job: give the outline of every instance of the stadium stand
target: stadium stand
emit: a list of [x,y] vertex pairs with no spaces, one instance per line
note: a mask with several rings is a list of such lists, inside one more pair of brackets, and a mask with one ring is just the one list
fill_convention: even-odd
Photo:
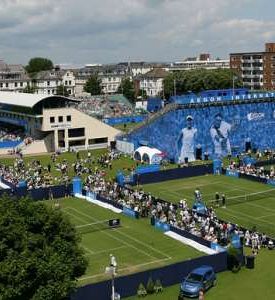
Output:
[[[111,142],[115,140],[116,135],[120,133],[120,131],[88,115],[76,107],[80,101],[62,96],[51,95],[47,96],[35,94],[30,94],[6,92],[0,92],[0,121],[2,125],[0,125],[3,147],[0,146],[0,154],[6,154],[21,151],[25,154],[59,151],[66,151],[70,149],[76,149],[80,150],[102,148],[109,146]],[[9,133],[5,130],[11,125],[14,129]]]

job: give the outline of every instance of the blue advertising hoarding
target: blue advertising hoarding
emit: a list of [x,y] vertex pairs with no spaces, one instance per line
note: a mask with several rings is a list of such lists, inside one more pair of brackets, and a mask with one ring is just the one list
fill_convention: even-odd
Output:
[[239,172],[235,170],[233,170],[227,169],[226,172],[226,176],[235,177],[239,177]]

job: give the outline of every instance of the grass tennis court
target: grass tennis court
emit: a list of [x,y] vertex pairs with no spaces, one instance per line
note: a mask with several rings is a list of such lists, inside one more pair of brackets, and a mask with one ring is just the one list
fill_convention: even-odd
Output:
[[[145,185],[141,186],[145,191],[150,192],[155,196],[171,202],[178,203],[180,199],[186,198],[190,206],[193,202],[194,198],[194,190],[198,187],[202,193],[204,201],[210,203],[214,200],[215,193],[219,192],[220,194],[225,193],[227,200],[226,208],[221,207],[216,209],[219,218],[249,228],[256,227],[260,232],[264,232],[275,238],[275,188],[271,186],[238,178],[223,176],[206,175],[204,176],[194,177]],[[231,199],[234,203],[230,203]]]
[[121,218],[121,227],[114,229],[104,229],[102,225],[92,225],[90,232],[85,229],[85,234],[81,234],[82,239],[81,243],[85,251],[89,261],[89,265],[85,275],[79,281],[80,285],[99,281],[108,278],[104,273],[105,267],[109,265],[109,253],[115,255],[119,266],[118,271],[119,276],[132,273],[173,263],[204,255],[204,254],[182,244],[166,236],[149,225],[149,219],[142,219],[136,220],[110,211],[91,204],[89,202],[75,198],[69,198],[60,200],[60,206],[62,210],[76,226],[81,226],[109,219]]

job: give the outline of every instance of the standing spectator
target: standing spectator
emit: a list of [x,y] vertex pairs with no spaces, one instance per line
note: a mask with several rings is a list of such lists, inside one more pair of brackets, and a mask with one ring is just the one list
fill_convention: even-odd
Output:
[[222,206],[225,207],[226,207],[226,198],[224,192],[222,195]]
[[200,289],[199,293],[199,297],[198,300],[205,300],[204,293],[203,289]]

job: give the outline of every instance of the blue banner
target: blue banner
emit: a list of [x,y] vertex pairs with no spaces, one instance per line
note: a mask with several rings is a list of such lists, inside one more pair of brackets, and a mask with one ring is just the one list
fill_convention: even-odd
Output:
[[92,192],[88,192],[87,191],[86,196],[93,200],[96,200],[97,199],[96,195],[97,197],[96,193]]
[[123,213],[128,216],[134,218],[136,218],[136,212],[135,211],[124,206],[123,207]]
[[275,97],[275,92],[260,92],[250,93],[244,92],[237,95],[236,90],[235,93],[229,92],[227,91],[225,96],[221,95],[219,95],[218,91],[213,91],[212,96],[211,93],[201,93],[201,95],[190,94],[190,95],[173,96],[169,98],[169,102],[180,104],[188,104],[203,103],[220,102],[224,102],[240,100],[262,99],[266,99],[273,98]]
[[138,115],[134,116],[130,116],[118,117],[108,118],[104,118],[103,121],[104,122],[109,125],[113,126],[114,125],[122,124],[135,123],[139,123],[144,121],[147,117],[147,115]]
[[246,165],[255,165],[257,161],[256,159],[248,156],[247,156],[243,158],[243,163]]
[[234,170],[227,169],[226,172],[226,176],[235,177],[239,177],[239,172]]
[[217,252],[222,252],[226,251],[226,249],[218,244],[213,242],[211,242],[211,249],[215,250]]
[[241,246],[240,236],[236,234],[234,234],[231,238],[231,243],[233,247],[238,249],[241,248],[242,244]]
[[244,104],[212,105],[183,107],[179,107],[165,113],[161,114],[146,125],[131,132],[127,137],[127,141],[137,145],[142,141],[166,154],[167,158],[177,162],[183,163],[187,160],[189,162],[195,160],[198,155],[212,160],[219,159],[240,153],[245,151],[247,141],[251,141],[251,147],[259,150],[270,149],[275,149],[275,139],[271,138],[275,133],[275,99],[271,101],[261,101]]
[[135,171],[136,174],[142,174],[147,173],[156,172],[160,170],[160,165],[158,164],[151,164],[153,165],[141,166],[137,167]]
[[275,186],[275,180],[273,179],[268,179],[267,182],[267,184],[274,186]]
[[170,225],[166,223],[161,222],[157,220],[155,223],[155,228],[157,228],[159,230],[164,231],[162,232],[170,231]]

